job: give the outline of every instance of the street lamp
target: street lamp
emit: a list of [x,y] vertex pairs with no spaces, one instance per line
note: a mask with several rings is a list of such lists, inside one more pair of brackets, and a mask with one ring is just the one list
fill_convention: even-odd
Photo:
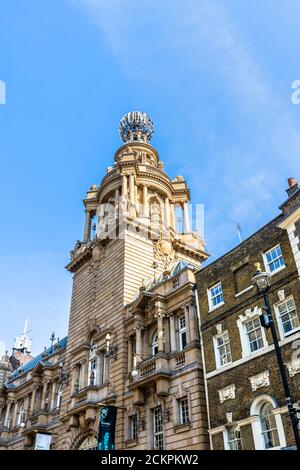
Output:
[[277,358],[281,379],[284,388],[285,398],[293,431],[296,446],[297,450],[300,450],[300,437],[298,431],[298,426],[299,420],[297,416],[297,411],[294,406],[289,387],[286,373],[280,349],[276,330],[273,318],[268,295],[267,293],[270,286],[271,275],[261,270],[260,263],[255,263],[256,271],[252,278],[252,284],[256,286],[258,293],[263,296],[264,304],[263,313],[260,317],[261,324],[265,328],[270,328]]

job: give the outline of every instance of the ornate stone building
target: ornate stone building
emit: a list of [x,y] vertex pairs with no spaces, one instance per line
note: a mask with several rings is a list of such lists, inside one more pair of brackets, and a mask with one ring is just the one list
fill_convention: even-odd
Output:
[[212,449],[278,449],[294,446],[294,441],[270,330],[263,329],[259,317],[262,313],[263,301],[252,284],[251,278],[255,270],[254,264],[258,261],[271,276],[271,286],[269,292],[270,303],[275,321],[290,388],[296,407],[300,405],[300,287],[299,283],[300,269],[300,186],[294,179],[289,178],[288,198],[280,207],[280,214],[238,246],[197,273],[197,287],[199,298],[202,340],[205,362],[210,436]]
[[[197,311],[195,301],[195,272],[207,257],[202,239],[191,227],[188,208],[189,190],[183,177],[179,176],[172,181],[164,171],[159,155],[149,142],[153,133],[153,124],[145,113],[133,112],[125,115],[120,124],[120,134],[124,143],[116,152],[113,166],[109,167],[99,186],[92,185],[84,201],[86,219],[83,240],[77,241],[66,269],[74,275],[68,337],[54,342],[40,355],[15,371],[10,379],[0,391],[1,420],[0,449],[34,448],[36,432],[52,433],[52,449],[67,449],[94,448],[96,444],[99,405],[105,403],[117,406],[116,448],[145,449],[204,449],[208,447],[207,421]],[[181,210],[184,226],[182,233],[176,227],[175,208]]]

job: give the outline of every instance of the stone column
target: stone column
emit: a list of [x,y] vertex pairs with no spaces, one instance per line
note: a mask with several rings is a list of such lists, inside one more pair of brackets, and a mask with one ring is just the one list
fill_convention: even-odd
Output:
[[122,194],[123,198],[127,197],[127,177],[126,175],[122,175]]
[[189,305],[185,305],[183,308],[184,315],[185,315],[186,333],[186,340],[187,344],[190,343],[191,339],[191,329],[189,313]]
[[128,340],[128,371],[129,373],[132,369],[133,363],[133,349],[132,338],[131,336]]
[[24,421],[26,422],[28,418],[29,406],[30,405],[29,400],[30,402],[29,397],[30,399],[29,395],[26,395],[24,402],[24,410],[25,414]]
[[37,387],[33,387],[32,395],[31,397],[30,410],[31,414],[33,414],[35,410],[35,403],[36,397]]
[[175,217],[175,206],[172,202],[170,205],[170,221],[171,227],[174,229],[172,230],[176,230]]
[[143,213],[144,217],[149,217],[149,212],[148,195],[148,189],[146,185],[144,185],[143,188]]
[[87,378],[88,371],[87,364],[87,360],[83,360],[81,364],[82,370],[82,384],[80,384],[80,388],[85,388],[88,384],[88,376]]
[[173,352],[177,351],[176,338],[176,330],[175,321],[175,317],[173,312],[172,311],[169,318],[170,328],[170,338],[171,348],[171,352]]
[[8,400],[7,403],[6,413],[5,415],[4,426],[7,427],[8,425],[8,420],[11,408],[12,403],[11,400]]
[[84,240],[85,242],[90,241],[91,235],[91,212],[87,210],[85,211],[86,215],[85,223],[84,234]]
[[198,331],[198,327],[195,309],[193,305],[191,304],[189,304],[188,309],[189,316],[190,332],[190,337],[191,341],[198,341],[199,339]]
[[[55,404],[56,398],[56,389],[57,383],[54,381],[53,380],[51,387],[51,391],[50,406],[50,410],[52,410],[56,408],[56,402]],[[72,390],[71,388],[71,392],[72,394]]]
[[135,192],[134,175],[132,174],[130,174],[129,179],[129,196],[130,204],[133,205],[134,205],[135,199]]
[[118,187],[115,191],[115,217],[118,218],[119,201],[120,196],[119,192],[119,188]]
[[141,326],[137,326],[136,329],[136,348],[137,362],[141,362],[142,360],[142,330]]
[[45,409],[46,396],[48,387],[48,383],[49,382],[45,381],[44,380],[42,392],[41,405],[41,410],[44,411]]
[[168,229],[170,226],[170,210],[169,199],[167,196],[165,199],[165,218],[166,228]]
[[164,352],[164,348],[163,333],[163,317],[162,313],[158,313],[157,316],[157,323],[158,341],[158,352]]
[[186,232],[190,232],[190,225],[189,218],[188,207],[188,203],[186,202],[183,203],[184,222],[184,231]]
[[18,403],[16,400],[14,403],[14,409],[12,423],[12,428],[14,428],[17,424],[17,419],[18,407]]
[[75,385],[77,380],[78,374],[78,369],[77,365],[73,365],[72,368],[71,386],[71,396],[75,391]]
[[138,210],[138,187],[139,186],[135,185],[135,190],[134,199],[134,203],[137,210]]

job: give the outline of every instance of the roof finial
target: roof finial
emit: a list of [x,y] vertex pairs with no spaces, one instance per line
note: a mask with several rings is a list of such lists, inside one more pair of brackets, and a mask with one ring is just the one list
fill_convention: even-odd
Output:
[[152,137],[154,132],[154,128],[153,123],[146,113],[137,111],[133,111],[128,113],[122,117],[119,127],[119,133],[121,137],[124,142],[134,142],[132,141],[149,142]]

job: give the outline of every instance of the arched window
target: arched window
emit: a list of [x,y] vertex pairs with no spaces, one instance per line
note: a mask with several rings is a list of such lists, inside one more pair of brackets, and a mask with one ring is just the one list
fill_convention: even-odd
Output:
[[17,418],[17,425],[19,426],[23,423],[25,422],[25,404],[24,400],[22,400],[19,406],[19,408]]
[[266,402],[261,405],[259,416],[260,417],[262,433],[265,447],[267,449],[276,447],[280,445],[276,421],[275,416],[272,412],[274,408],[270,402]]
[[60,408],[62,399],[62,385],[61,383],[57,385],[56,394],[55,408]]
[[252,428],[255,450],[273,449],[286,447],[286,439],[283,425],[278,403],[274,398],[267,394],[263,394],[256,397],[251,405],[250,414],[254,419],[251,424]]
[[89,354],[88,375],[88,385],[96,385],[97,383],[97,345],[96,343],[93,339],[91,342]]
[[152,354],[154,357],[157,353],[158,355],[158,336],[157,332],[155,332],[152,338],[152,342],[151,344],[152,350]]

